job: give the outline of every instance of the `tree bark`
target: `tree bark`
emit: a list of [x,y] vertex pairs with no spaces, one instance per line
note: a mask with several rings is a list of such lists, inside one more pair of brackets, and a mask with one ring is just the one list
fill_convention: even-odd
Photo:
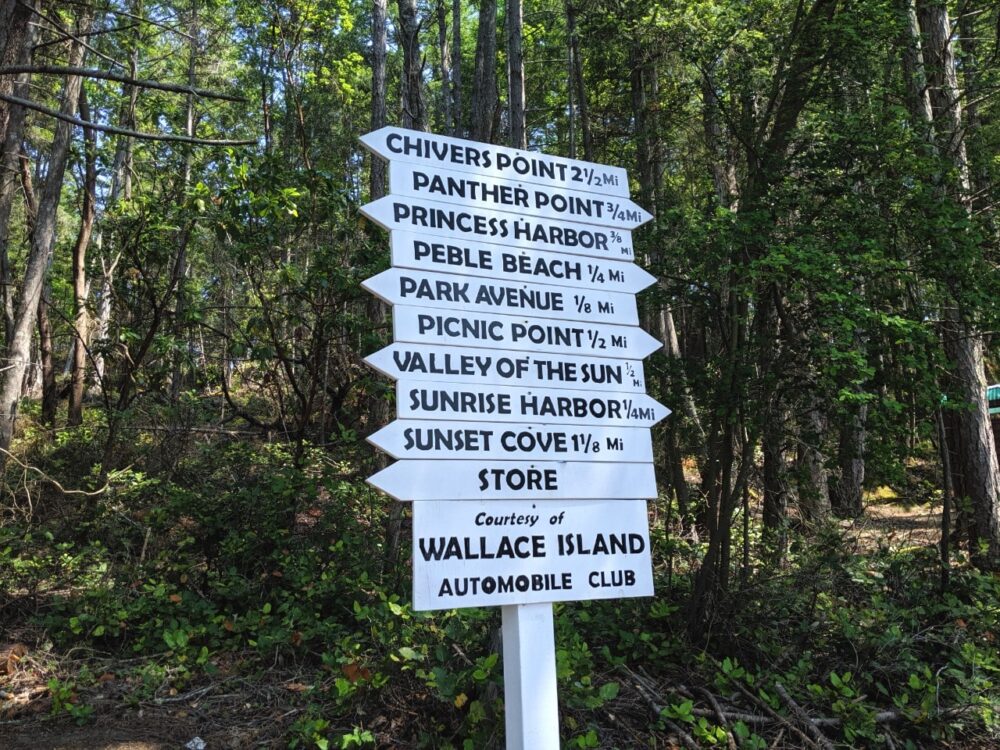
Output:
[[[82,424],[83,414],[83,399],[85,387],[86,353],[89,342],[89,316],[86,303],[88,287],[86,273],[86,257],[96,214],[96,133],[87,127],[84,131],[84,151],[85,165],[80,227],[73,251],[72,264],[74,299],[74,331],[73,360],[66,425],[75,426]],[[81,89],[80,102],[81,118],[90,120],[90,115],[85,90]]]
[[402,98],[402,127],[421,131],[426,129],[426,118],[423,95],[423,66],[420,51],[419,38],[420,22],[418,18],[416,0],[397,0],[399,13],[400,43],[403,55]]
[[773,562],[778,562],[784,559],[787,547],[788,507],[788,487],[787,466],[785,457],[786,445],[787,416],[785,408],[777,398],[765,416],[762,440],[763,466],[763,502],[762,517],[764,542],[768,555]]
[[572,110],[574,101],[583,148],[583,160],[594,161],[593,137],[590,116],[589,103],[585,85],[579,40],[579,36],[576,30],[577,8],[571,0],[566,5],[566,13],[569,56],[569,79],[567,86],[570,92],[569,101]]
[[835,515],[841,518],[857,518],[863,513],[863,486],[865,475],[865,462],[864,458],[867,435],[867,404],[860,404],[847,417],[840,430],[838,450],[839,475],[831,488],[831,504]]
[[463,117],[462,70],[462,12],[463,6],[461,0],[453,0],[452,9],[452,42],[451,87],[453,122],[453,130],[451,134],[456,137],[464,137]]
[[[372,77],[371,130],[375,131],[385,126],[387,121],[386,112],[386,76],[387,36],[386,30],[387,16],[387,0],[374,0],[372,20]],[[370,184],[370,200],[376,200],[386,195],[387,163],[380,158],[372,156],[371,161]]]
[[[14,298],[8,247],[10,217],[17,185],[25,108],[0,100],[0,145],[2,149],[0,156],[0,297],[4,326],[4,346],[9,348],[14,326]],[[23,65],[29,63],[36,26],[29,24],[31,11],[28,5],[17,2],[5,2],[0,9],[0,59],[3,65]],[[12,94],[21,98],[26,98],[30,73],[0,77],[0,93]]]
[[[990,569],[1000,569],[1000,470],[988,411],[984,357],[984,338],[980,329],[968,319],[960,293],[949,283],[956,300],[946,311],[943,332],[945,349],[959,393],[964,405],[957,415],[959,442],[959,465],[963,485],[971,500],[976,540],[971,551],[981,566]],[[956,59],[948,10],[944,3],[922,1],[918,5],[918,18],[924,41],[923,51],[929,86],[934,129],[938,151],[952,168],[951,184],[943,186],[971,217],[972,209],[972,188],[964,132],[962,102],[956,67]],[[952,246],[968,239],[943,237],[943,241]],[[986,551],[979,555],[980,544]]]
[[825,464],[824,438],[827,427],[827,421],[816,398],[811,396],[812,401],[805,415],[804,423],[801,427],[799,500],[800,511],[804,520],[812,524],[820,524],[830,519],[832,511],[829,489],[828,473]]
[[[189,275],[189,267],[187,251],[194,220],[186,218],[177,234],[177,254],[176,265],[179,275],[176,288],[172,331],[175,341],[171,364],[170,401],[176,404],[184,386],[184,366],[192,347],[187,337],[190,332],[186,322],[189,304],[186,281]],[[188,31],[189,38],[187,74],[188,87],[194,88],[196,81],[197,65],[200,54],[198,42],[200,26],[197,4],[192,2]],[[193,155],[193,145],[182,145],[181,184],[177,199],[181,208],[185,204],[192,179]],[[187,94],[185,109],[185,136],[194,139],[197,119],[194,94]],[[178,345],[181,340],[184,345],[183,353]],[[303,151],[307,150],[303,142]]]
[[[9,348],[7,366],[0,377],[0,448],[8,450],[12,441],[21,391],[21,383],[29,362],[31,346],[31,336],[43,285],[47,274],[56,237],[56,223],[65,170],[72,133],[72,125],[61,120],[56,123],[54,135],[49,154],[49,166],[39,202],[38,211],[14,322],[13,334]],[[66,76],[60,112],[70,116],[75,115],[81,84],[81,76]],[[81,42],[73,41],[70,48],[69,65],[77,67],[83,63],[85,48]],[[82,11],[77,27],[85,30],[90,25],[91,11],[88,7]]]
[[39,356],[41,375],[41,400],[40,423],[51,428],[55,426],[58,401],[53,350],[52,327],[49,315],[49,307],[51,303],[51,283],[46,279],[39,303],[37,313],[38,324]]
[[436,12],[438,31],[438,42],[440,65],[440,77],[441,91],[439,99],[439,107],[442,127],[447,134],[454,134],[454,125],[451,106],[452,102],[451,93],[451,60],[448,40],[447,15],[447,8],[444,0],[437,0]]
[[514,148],[527,149],[526,131],[524,62],[522,45],[523,11],[522,0],[507,0],[505,19],[507,46],[508,104],[510,131],[509,143]]
[[470,134],[473,140],[492,143],[494,136],[494,116],[497,106],[496,61],[496,17],[497,9],[496,0],[482,0],[480,6],[472,97],[471,129]]

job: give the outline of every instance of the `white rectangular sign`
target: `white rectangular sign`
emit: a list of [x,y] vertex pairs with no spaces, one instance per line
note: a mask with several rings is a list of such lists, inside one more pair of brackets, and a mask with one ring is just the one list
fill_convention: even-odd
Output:
[[404,459],[396,462],[368,479],[369,484],[402,501],[423,500],[477,500],[496,499],[519,500],[555,499],[601,499],[656,498],[657,492],[653,464],[588,462],[539,462],[491,460],[415,460]]
[[629,197],[628,173],[622,168],[439,135],[392,127],[386,127],[359,137],[362,144],[375,154],[392,162],[405,161],[431,167],[441,167],[470,173],[531,182],[537,184],[597,192],[602,194]]
[[638,325],[638,317],[635,295],[593,290],[573,290],[563,287],[532,283],[512,283],[499,280],[471,278],[455,274],[392,268],[362,282],[364,288],[390,304],[402,304],[476,312],[493,312],[511,315],[530,315],[534,317]]
[[631,261],[634,257],[631,232],[560,220],[551,220],[506,213],[484,208],[468,208],[430,200],[387,196],[361,207],[360,211],[371,220],[388,230],[410,230],[436,236],[496,243],[519,248],[534,248],[575,255]]
[[397,304],[392,310],[394,337],[397,342],[432,343],[446,345],[521,350],[550,353],[642,359],[663,345],[638,326],[622,326],[580,322],[558,321],[490,314],[459,314]]
[[462,241],[397,229],[390,233],[392,266],[500,279],[517,282],[534,282],[581,289],[597,289],[625,293],[636,293],[654,284],[656,278],[632,262],[593,258],[580,258],[564,254],[531,249],[508,248],[502,245],[471,241]]
[[472,208],[483,208],[548,219],[572,221],[622,229],[634,229],[652,219],[652,215],[627,198],[533,184],[529,181],[506,180],[486,175],[465,173],[442,169],[440,165],[426,166],[396,161],[390,165],[390,193],[394,195],[440,201]]
[[652,439],[649,428],[621,427],[550,425],[527,423],[504,423],[398,419],[367,438],[369,442],[395,458],[434,459],[440,458],[461,459],[508,459],[542,461],[603,461],[648,463],[653,461]]
[[535,387],[565,387],[579,389],[641,393],[646,390],[642,361],[636,360],[565,355],[537,355],[526,352],[450,347],[424,344],[394,343],[365,358],[366,363],[394,380],[406,377],[413,380],[487,385],[502,384]]
[[511,422],[534,421],[544,424],[564,424],[651,427],[670,414],[670,410],[647,395],[641,393],[611,392],[491,385],[486,386],[435,382],[421,382],[407,378],[397,382],[396,401],[397,415],[401,418],[416,419]]
[[653,588],[646,502],[642,500],[596,501],[567,500],[524,503],[504,501],[473,502],[427,501],[413,504],[413,600],[415,610],[426,610],[528,603],[650,596]]

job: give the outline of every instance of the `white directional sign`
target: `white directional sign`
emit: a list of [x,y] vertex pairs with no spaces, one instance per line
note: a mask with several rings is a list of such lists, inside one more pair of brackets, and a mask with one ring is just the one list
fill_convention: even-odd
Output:
[[441,201],[472,208],[485,208],[549,219],[573,221],[632,230],[652,219],[652,215],[627,198],[533,184],[529,181],[515,181],[442,169],[440,165],[425,166],[408,163],[393,163],[390,167],[390,191],[392,195]]
[[643,362],[635,360],[564,355],[536,355],[525,352],[434,346],[425,344],[395,343],[372,354],[363,361],[389,377],[398,380],[404,377],[413,380],[470,384],[503,384],[536,387],[566,387],[600,391],[645,392]]
[[655,284],[656,278],[634,263],[593,258],[580,258],[560,253],[528,249],[512,249],[499,245],[470,241],[461,241],[402,230],[394,230],[390,235],[392,266],[522,282],[532,282],[571,287],[582,290],[593,289],[632,294]]
[[542,284],[513,283],[491,279],[471,279],[452,274],[392,268],[364,281],[361,286],[391,304],[402,304],[478,312],[493,312],[555,319],[606,322],[633,325],[638,324],[638,314],[634,295],[594,290],[577,290]]
[[595,501],[569,500],[524,503],[505,501],[470,502],[430,501],[413,504],[413,600],[416,611],[523,603],[651,596],[653,589],[646,503],[642,500]]
[[503,244],[508,247],[533,248],[584,256],[622,260],[633,260],[634,253],[630,231],[613,229],[561,220],[557,221],[508,213],[484,208],[467,208],[430,200],[387,196],[359,208],[363,214],[386,229],[425,232],[430,235]]
[[560,461],[544,462],[491,460],[429,460],[400,460],[369,478],[368,483],[401,501],[438,500],[476,500],[499,499],[509,500],[566,499],[605,499],[656,498],[657,491],[653,464]]
[[368,438],[398,461],[367,481],[398,500],[413,501],[414,608],[420,610],[502,605],[507,750],[558,750],[559,740],[552,602],[653,594],[645,499],[657,497],[650,428],[670,411],[647,396],[641,359],[661,346],[639,327],[634,294],[656,281],[635,265],[631,231],[653,217],[630,200],[624,169],[387,126],[361,137],[364,147],[390,162],[389,195],[360,208],[363,214],[390,232],[393,268],[365,282],[364,287],[392,305],[395,342],[364,361],[397,381],[397,420]]
[[622,168],[520,150],[433,134],[392,127],[386,127],[361,136],[360,141],[373,153],[391,162],[401,161],[507,179],[528,181],[535,184],[596,192],[606,195],[629,197],[628,173]]
[[612,392],[490,385],[486,386],[437,382],[429,383],[406,378],[397,383],[396,412],[400,418],[445,420],[511,422],[534,421],[541,424],[569,424],[631,427],[651,427],[671,413],[669,409],[642,393]]
[[393,310],[394,339],[400,342],[423,342],[459,346],[473,346],[543,352],[640,359],[659,349],[663,344],[637,326],[621,326],[593,323],[546,320],[480,313],[472,315],[458,314],[404,305],[396,305]]
[[455,421],[433,421],[398,419],[366,439],[394,458],[511,459],[541,461],[614,461],[648,463],[654,461],[650,429],[638,427],[581,426]]

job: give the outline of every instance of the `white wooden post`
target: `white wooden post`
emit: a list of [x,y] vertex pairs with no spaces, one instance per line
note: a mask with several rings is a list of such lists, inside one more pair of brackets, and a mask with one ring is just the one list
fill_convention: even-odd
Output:
[[553,606],[550,602],[502,606],[502,615],[506,740],[506,750],[559,750],[559,729],[553,617]]

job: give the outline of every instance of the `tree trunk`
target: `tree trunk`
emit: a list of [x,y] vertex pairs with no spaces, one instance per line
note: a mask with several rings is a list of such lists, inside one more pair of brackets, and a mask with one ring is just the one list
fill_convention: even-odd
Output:
[[448,42],[447,11],[445,0],[437,0],[436,11],[438,30],[438,41],[440,65],[441,93],[439,98],[441,122],[445,133],[454,134],[454,125],[451,106],[452,102],[451,93],[451,60]]
[[[374,0],[373,5],[372,28],[372,75],[371,130],[375,131],[385,126],[387,121],[386,112],[386,68],[387,46],[386,32],[387,14],[387,0]],[[370,200],[376,200],[386,195],[386,162],[374,155],[371,159],[370,186]]]
[[812,402],[805,415],[804,423],[801,427],[799,490],[799,506],[803,519],[810,524],[820,524],[830,519],[832,511],[827,470],[825,464],[824,440],[827,427],[827,421],[821,410],[817,399],[812,395]]
[[454,127],[451,135],[462,138],[464,134],[463,120],[462,69],[462,13],[463,5],[461,0],[453,0],[452,9],[453,40],[452,47],[451,82],[452,108]]
[[788,481],[785,455],[787,435],[787,412],[776,397],[774,403],[765,415],[762,439],[763,467],[763,508],[762,512],[763,538],[768,557],[774,562],[779,562],[784,559],[787,546],[787,537]]
[[582,138],[583,152],[583,160],[594,161],[593,139],[588,98],[583,75],[583,64],[580,51],[579,38],[576,30],[577,10],[576,6],[571,1],[566,3],[566,12],[569,55],[569,79],[567,86],[570,92],[570,98],[571,109],[575,99],[580,133]]
[[[190,333],[187,321],[189,304],[186,281],[189,275],[187,251],[194,220],[185,219],[177,235],[177,254],[176,265],[178,272],[172,331],[175,341],[172,356],[170,391],[170,403],[177,403],[184,385],[184,366],[192,348],[188,337]],[[188,32],[189,40],[188,51],[187,84],[193,88],[196,83],[197,64],[200,54],[198,43],[200,26],[196,3],[192,3]],[[183,150],[183,159],[181,167],[181,184],[177,199],[180,207],[184,207],[192,179],[193,147],[187,144]],[[189,93],[186,98],[185,115],[185,135],[189,138],[195,138],[196,123],[195,96]],[[183,341],[184,349],[180,350],[179,341]]]
[[[114,273],[122,255],[117,255],[109,263],[102,253],[100,259],[102,270],[100,291],[97,301],[97,312],[94,324],[92,342],[99,347],[93,354],[94,367],[93,380],[95,386],[102,392],[106,392],[105,385],[105,358],[101,349],[106,346],[109,334],[112,309]],[[98,238],[98,249],[100,249],[100,242]]]
[[471,128],[470,135],[473,140],[491,143],[494,137],[494,117],[497,105],[496,60],[496,17],[497,9],[496,0],[482,0],[480,5],[472,98]]
[[[10,216],[16,191],[19,160],[25,111],[23,107],[0,101],[0,145],[2,149],[0,156],[0,297],[4,326],[4,347],[9,349],[14,327],[14,286],[11,272],[8,245]],[[36,26],[29,24],[31,12],[27,5],[17,2],[5,2],[0,7],[0,61],[4,65],[24,65],[30,61]],[[14,76],[0,76],[0,92],[26,98],[30,74],[25,73]]]
[[525,87],[523,53],[522,44],[523,14],[522,0],[507,0],[505,18],[507,50],[508,101],[510,128],[510,146],[526,150]]
[[53,351],[53,342],[51,322],[49,316],[49,307],[51,303],[51,293],[50,282],[46,280],[39,303],[37,313],[39,337],[39,358],[41,374],[41,404],[40,423],[51,428],[55,426],[58,401]]
[[[21,390],[21,383],[30,358],[31,337],[42,289],[47,273],[55,241],[58,210],[73,126],[61,120],[55,124],[55,131],[49,154],[49,165],[40,200],[23,282],[15,316],[12,340],[8,352],[8,363],[0,378],[0,448],[8,451],[12,440]],[[80,76],[70,75],[66,77],[60,112],[71,117],[75,114],[81,85]],[[68,63],[72,67],[81,67],[86,50],[81,42],[72,41]],[[78,22],[78,29],[86,29],[90,24],[90,8],[85,8]]]
[[840,518],[858,518],[863,512],[862,496],[865,473],[865,448],[867,432],[867,404],[860,404],[847,418],[840,431],[838,451],[839,474],[831,489],[831,505],[836,516]]
[[[0,66],[6,67],[25,64],[30,56],[30,48],[29,44],[32,31],[29,23],[32,12],[29,5],[19,2],[5,2],[0,7]],[[0,99],[0,144],[4,141],[13,108],[17,106]],[[15,74],[0,74],[0,93],[7,95],[13,94],[18,82]]]
[[[986,391],[983,333],[965,315],[960,294],[953,288],[956,298],[954,305],[948,307],[943,331],[945,348],[960,395],[965,405],[957,414],[959,441],[959,464],[964,486],[972,505],[976,543],[971,550],[981,566],[991,569],[1000,568],[1000,477],[994,437],[990,424]],[[963,125],[962,100],[956,69],[956,59],[947,7],[942,4],[921,1],[918,5],[918,18],[924,41],[924,59],[927,71],[937,148],[952,168],[953,176],[950,192],[971,217],[972,189]],[[952,239],[945,236],[944,241],[953,246],[958,242],[968,242],[967,238]],[[987,549],[985,555],[977,554],[980,543]]]
[[416,130],[426,130],[426,123],[423,95],[423,67],[420,50],[419,39],[420,22],[418,18],[416,0],[398,0],[400,43],[403,55],[402,98],[402,115],[401,122],[403,127]]
[[[84,128],[85,166],[80,227],[73,251],[72,265],[74,296],[74,330],[73,359],[67,418],[67,425],[74,426],[82,424],[86,361],[86,351],[88,346],[89,318],[86,302],[88,287],[86,275],[86,257],[96,213],[96,134],[92,128]],[[85,90],[81,89],[80,104],[81,119],[90,120],[90,115]]]

